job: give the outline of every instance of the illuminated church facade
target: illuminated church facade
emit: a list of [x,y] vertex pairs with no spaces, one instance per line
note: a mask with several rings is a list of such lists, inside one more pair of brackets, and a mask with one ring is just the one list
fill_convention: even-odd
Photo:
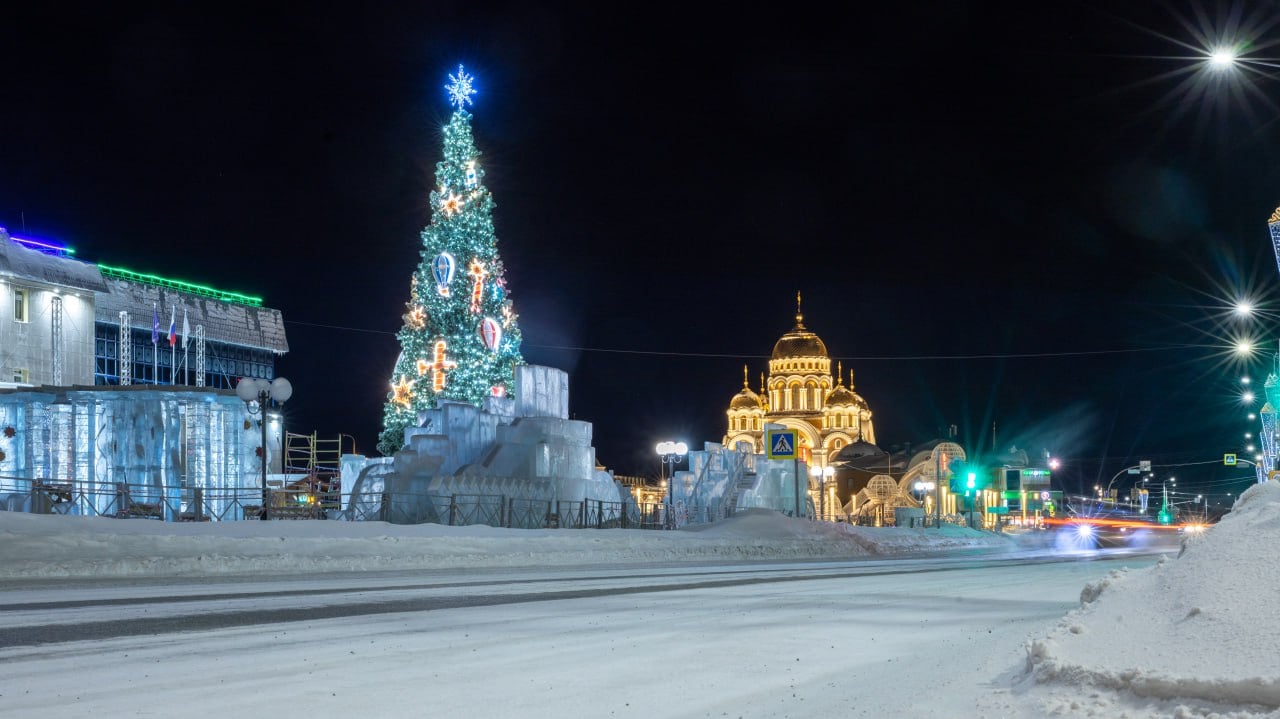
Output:
[[855,443],[876,444],[871,410],[865,400],[854,391],[853,371],[849,370],[849,387],[843,384],[843,367],[838,364],[834,376],[826,346],[820,338],[804,326],[798,293],[794,327],[776,342],[769,362],[767,379],[762,375],[760,393],[754,391],[748,386],[747,369],[744,365],[743,388],[732,398],[727,412],[728,428],[722,443],[728,449],[746,445],[755,453],[764,454],[764,425],[768,423],[796,430],[802,459],[813,467],[826,467],[843,448]]

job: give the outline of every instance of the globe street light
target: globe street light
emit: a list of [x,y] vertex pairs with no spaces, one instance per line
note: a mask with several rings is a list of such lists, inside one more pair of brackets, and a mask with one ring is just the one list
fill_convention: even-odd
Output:
[[[261,458],[262,462],[261,479],[262,504],[260,512],[260,519],[267,519],[269,514],[267,479],[268,460],[267,455],[267,424],[266,407],[269,400],[282,404],[290,398],[292,393],[291,383],[283,377],[277,377],[273,380],[241,378],[236,388],[237,396],[245,402],[250,415],[258,415],[262,431]],[[253,409],[256,401],[257,409]]]
[[834,467],[828,465],[824,467],[819,467],[815,466],[810,468],[810,474],[818,481],[820,505],[819,513],[821,520],[825,521],[826,517],[825,508],[825,487],[826,481],[832,477],[835,473]]
[[[656,445],[656,451],[660,458],[661,465],[664,469],[662,478],[667,482],[668,511],[669,515],[674,508],[674,466],[687,454],[688,448],[684,442],[663,441]],[[671,466],[671,472],[666,472],[667,465]],[[668,525],[674,526],[669,520]]]

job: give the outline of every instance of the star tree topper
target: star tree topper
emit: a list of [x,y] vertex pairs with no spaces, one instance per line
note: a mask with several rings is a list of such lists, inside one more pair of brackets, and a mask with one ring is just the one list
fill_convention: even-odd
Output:
[[472,104],[471,97],[476,92],[473,86],[474,77],[465,73],[463,66],[459,63],[457,76],[449,75],[450,83],[444,87],[448,92],[450,103],[461,109],[466,105]]

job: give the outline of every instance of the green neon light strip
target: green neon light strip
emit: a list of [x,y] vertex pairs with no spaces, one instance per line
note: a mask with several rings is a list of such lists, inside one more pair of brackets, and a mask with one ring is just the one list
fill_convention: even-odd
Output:
[[209,297],[223,301],[248,305],[258,307],[262,306],[262,298],[227,291],[219,290],[205,286],[109,266],[98,263],[98,267],[101,273],[110,277],[160,286],[192,294]]

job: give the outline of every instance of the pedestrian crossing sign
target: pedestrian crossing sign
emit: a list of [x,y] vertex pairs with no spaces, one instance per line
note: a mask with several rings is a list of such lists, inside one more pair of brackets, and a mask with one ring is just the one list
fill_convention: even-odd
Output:
[[772,459],[794,459],[798,458],[797,435],[796,430],[770,430],[767,435],[767,458]]

